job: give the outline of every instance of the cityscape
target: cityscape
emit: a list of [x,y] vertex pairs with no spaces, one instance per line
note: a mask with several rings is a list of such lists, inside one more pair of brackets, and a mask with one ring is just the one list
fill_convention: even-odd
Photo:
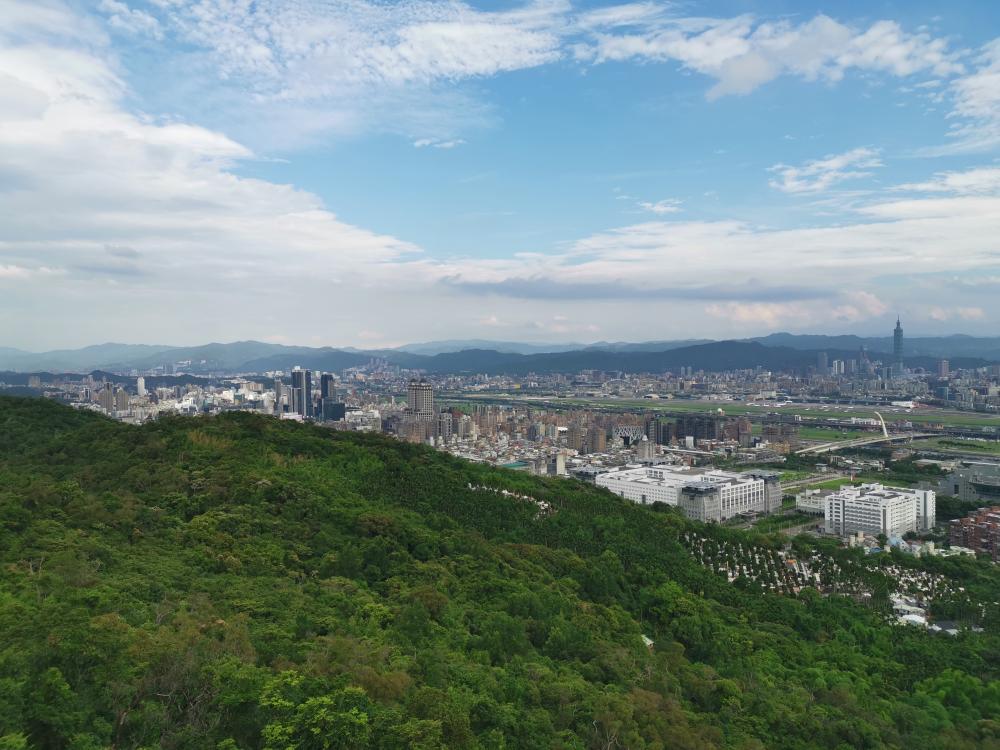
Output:
[[683,0],[0,0],[0,750],[1000,750],[1000,3],[983,0]]
[[[636,373],[593,370],[518,376],[487,373],[434,375],[398,366],[380,358],[337,372],[314,372],[297,366],[281,371],[202,376],[184,373],[192,362],[170,362],[146,371],[54,376],[28,373],[21,376],[30,391],[134,425],[165,416],[206,416],[233,411],[248,411],[337,430],[381,433],[409,443],[425,444],[462,459],[542,476],[573,478],[598,485],[638,504],[673,506],[695,521],[748,525],[785,518],[793,530],[832,536],[846,544],[876,549],[887,544],[908,552],[983,554],[1000,563],[1000,364],[953,369],[943,357],[930,368],[908,368],[903,323],[896,319],[890,357],[874,358],[863,348],[854,359],[830,359],[827,351],[817,352],[815,364],[798,371],[774,372],[757,367],[711,372],[680,365],[676,372]],[[982,504],[984,509],[936,528],[936,493]],[[938,469],[939,475],[900,487],[891,485],[893,461]],[[905,540],[923,536],[930,546]]]

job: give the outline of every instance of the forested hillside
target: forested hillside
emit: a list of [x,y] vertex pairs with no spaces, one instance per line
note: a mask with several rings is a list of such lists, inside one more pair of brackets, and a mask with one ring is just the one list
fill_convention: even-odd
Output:
[[[376,748],[696,749],[708,748],[1000,748],[1000,640],[994,631],[950,637],[887,624],[880,615],[841,596],[778,596],[739,581],[734,585],[699,565],[679,540],[696,526],[672,512],[654,513],[572,480],[546,480],[453,459],[441,453],[375,436],[335,432],[243,413],[203,419],[166,419],[137,429],[39,400],[0,399],[0,749],[31,748]],[[704,534],[740,534],[697,527]]]

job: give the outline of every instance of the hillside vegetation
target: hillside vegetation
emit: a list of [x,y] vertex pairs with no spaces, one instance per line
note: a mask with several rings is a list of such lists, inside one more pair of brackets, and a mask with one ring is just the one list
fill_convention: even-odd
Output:
[[[335,432],[244,413],[197,419],[165,419],[137,429],[41,400],[0,399],[0,749],[59,748],[473,749],[954,748],[1000,748],[1000,641],[994,631],[950,637],[886,624],[879,614],[842,597],[772,595],[740,580],[734,584],[700,566],[679,541],[695,525],[672,512],[656,513],[574,481],[536,479],[376,436]],[[701,533],[740,537],[741,532],[697,527]]]

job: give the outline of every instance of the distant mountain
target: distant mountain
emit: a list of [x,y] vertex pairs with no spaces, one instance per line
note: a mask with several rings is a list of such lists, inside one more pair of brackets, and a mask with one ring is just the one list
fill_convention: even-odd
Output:
[[430,356],[472,350],[489,350],[503,353],[528,354],[560,353],[572,351],[661,351],[704,343],[711,343],[712,339],[698,339],[637,342],[610,342],[602,341],[589,344],[576,343],[562,344],[537,344],[518,342],[474,339],[470,340],[446,340],[404,345],[392,350]]
[[586,369],[633,372],[661,372],[686,367],[710,371],[762,367],[766,369],[802,369],[816,363],[816,353],[781,347],[768,347],[755,342],[724,341],[676,348],[664,351],[620,351],[588,350],[530,355],[506,354],[490,350],[473,350],[437,355],[418,366],[430,372],[440,373],[483,372],[514,374],[565,372],[575,372]]
[[[1000,337],[975,337],[964,335],[951,335],[939,337],[904,337],[904,352],[909,357],[959,358],[964,357],[995,361],[1000,360]],[[817,350],[834,349],[852,351],[856,354],[863,347],[870,351],[891,352],[893,347],[892,336],[878,337],[862,337],[851,335],[828,336],[824,335],[807,335],[784,333],[775,333],[766,336],[749,339],[769,346],[779,346],[807,350]]]
[[152,356],[173,349],[167,346],[106,343],[73,350],[57,350],[40,353],[33,353],[12,349],[0,349],[0,369],[21,371],[40,370],[83,372],[120,362],[129,362]]
[[674,340],[652,341],[634,343],[630,342],[599,342],[583,347],[587,350],[597,350],[623,352],[656,352],[688,347],[701,344],[716,343],[713,339],[687,339],[685,340]]
[[588,345],[579,343],[559,344],[538,344],[504,341],[495,341],[480,339],[468,340],[446,340],[409,344],[397,347],[393,351],[430,356],[467,350],[490,350],[505,353],[527,354],[561,352],[588,348]]
[[[711,371],[760,367],[771,370],[802,370],[816,363],[818,352],[826,352],[828,359],[856,359],[862,343],[873,360],[889,361],[892,342],[854,337],[796,336],[776,333],[765,340],[743,340],[708,342],[601,343],[586,348],[551,352],[517,352],[486,348],[469,348],[426,355],[400,349],[368,351],[290,346],[253,341],[208,344],[195,347],[176,347],[112,344],[36,354],[0,350],[0,370],[22,372],[70,372],[147,370],[182,363],[180,369],[190,374],[258,373],[273,370],[288,370],[295,366],[322,371],[338,371],[367,364],[372,358],[381,358],[401,368],[422,370],[434,373],[474,373],[511,374],[573,372],[588,369],[630,372],[661,372],[686,367]],[[959,345],[948,355],[927,354],[919,341],[907,341],[906,364],[932,370],[941,356],[947,356],[954,367],[974,367],[1000,361],[1000,338],[995,349],[985,347],[992,339],[978,339],[984,352],[978,355],[962,355],[962,350],[977,351],[976,347],[967,345],[969,337],[960,337]]]

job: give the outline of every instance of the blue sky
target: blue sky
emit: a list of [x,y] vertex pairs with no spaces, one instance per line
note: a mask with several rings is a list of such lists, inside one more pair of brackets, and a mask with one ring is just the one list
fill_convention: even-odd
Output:
[[491,3],[282,0],[95,0],[87,2],[9,0],[0,7],[0,189],[10,213],[0,217],[0,344],[36,349],[111,340],[177,343],[254,338],[305,344],[378,346],[445,337],[575,341],[745,336],[780,331],[884,333],[900,312],[912,333],[997,333],[1000,310],[1000,44],[1000,5],[984,2],[837,3],[833,8],[802,2],[571,3],[567,0]]

